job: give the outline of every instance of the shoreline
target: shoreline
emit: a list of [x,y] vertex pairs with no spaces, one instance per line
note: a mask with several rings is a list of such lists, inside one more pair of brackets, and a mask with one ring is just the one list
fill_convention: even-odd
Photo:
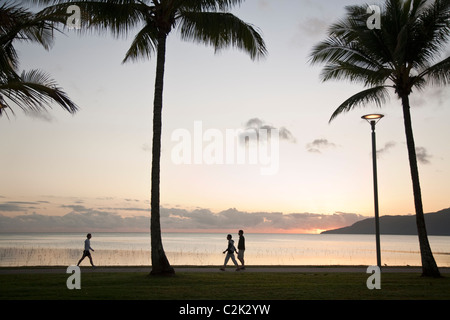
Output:
[[[352,266],[356,265],[367,266],[376,264],[375,257],[375,242],[373,237],[365,235],[331,235],[315,237],[308,235],[273,235],[269,236],[251,235],[251,241],[247,238],[248,250],[245,254],[249,266]],[[0,267],[45,266],[51,267],[58,266],[65,267],[76,264],[82,255],[79,236],[45,234],[28,237],[3,237],[0,242]],[[93,257],[95,263],[101,266],[116,267],[132,266],[137,267],[151,266],[151,250],[148,237],[136,234],[123,236],[117,235],[99,234],[92,243],[95,250]],[[166,255],[172,266],[218,266],[223,264],[223,240],[215,236],[201,234],[187,235],[174,234],[167,238],[164,244]],[[383,239],[383,265],[394,266],[421,266],[417,237],[405,236]],[[450,267],[450,254],[449,237],[434,238],[433,248],[437,264],[443,267]]]
[[[245,270],[235,271],[235,266],[228,266],[225,272],[245,273],[263,272],[270,273],[277,273],[281,272],[292,273],[367,273],[368,266],[345,266],[343,265],[335,266],[273,266],[246,266]],[[61,266],[25,266],[23,267],[0,267],[0,275],[9,274],[34,274],[45,273],[66,274],[67,267]],[[81,266],[80,269],[82,273],[99,273],[130,272],[135,273],[137,272],[150,273],[152,266],[97,266],[94,268],[90,266]],[[188,272],[212,273],[210,272],[221,273],[225,271],[219,271],[219,266],[171,266],[175,269],[175,273],[180,272]],[[381,268],[381,272],[390,273],[421,273],[423,269],[419,266],[386,266]],[[450,273],[450,267],[440,267],[439,269],[442,274]]]

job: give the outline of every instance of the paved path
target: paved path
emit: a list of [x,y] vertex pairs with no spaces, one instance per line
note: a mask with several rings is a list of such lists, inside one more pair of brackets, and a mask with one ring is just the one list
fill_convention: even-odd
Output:
[[[327,267],[301,266],[266,266],[249,266],[245,269],[238,272],[284,272],[307,273],[336,273],[340,272],[355,273],[366,273],[368,267],[360,266],[349,266]],[[63,267],[47,267],[32,268],[29,267],[25,268],[0,268],[0,274],[25,274],[48,273],[66,273],[67,268]],[[94,268],[90,267],[81,267],[81,271],[84,273],[121,272],[139,272],[150,273],[152,267],[98,267]],[[175,272],[190,272],[221,273],[218,267],[178,267],[174,266]],[[421,273],[421,267],[383,267],[381,272],[392,273]],[[450,273],[450,268],[446,267],[447,268],[440,268],[440,273]],[[225,272],[236,272],[234,267],[229,266]]]

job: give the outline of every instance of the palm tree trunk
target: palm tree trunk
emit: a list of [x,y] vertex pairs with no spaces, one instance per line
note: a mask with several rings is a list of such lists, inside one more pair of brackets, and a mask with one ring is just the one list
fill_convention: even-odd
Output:
[[171,266],[165,254],[162,243],[160,219],[160,167],[161,145],[162,121],[163,91],[165,56],[167,35],[161,31],[158,39],[157,60],[154,99],[153,122],[152,160],[151,183],[151,241],[152,275],[161,274],[174,274],[175,272]]
[[428,240],[424,216],[418,169],[414,139],[413,134],[411,116],[410,112],[409,97],[407,96],[402,96],[402,101],[404,121],[408,153],[410,165],[411,176],[413,187],[414,200],[416,215],[416,221],[419,241],[422,264],[422,275],[425,276],[440,277],[440,273],[432,253]]

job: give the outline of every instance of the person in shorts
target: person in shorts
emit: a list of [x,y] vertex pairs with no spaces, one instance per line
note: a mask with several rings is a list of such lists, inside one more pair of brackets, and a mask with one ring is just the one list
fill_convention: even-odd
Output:
[[87,238],[84,243],[84,249],[82,257],[78,262],[77,267],[83,261],[85,257],[88,257],[92,266],[95,267],[95,266],[93,263],[93,261],[91,255],[90,250],[94,251],[94,249],[92,249],[90,245],[90,240],[92,236],[89,232],[87,235]]

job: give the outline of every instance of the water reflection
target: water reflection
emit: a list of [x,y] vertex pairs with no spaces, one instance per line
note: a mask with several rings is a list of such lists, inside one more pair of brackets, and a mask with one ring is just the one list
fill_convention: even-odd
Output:
[[[281,234],[246,234],[246,248],[245,257],[247,265],[376,265],[375,243],[373,235],[303,235]],[[0,266],[41,266],[58,265],[67,266],[76,263],[81,256],[85,234],[0,234]],[[96,250],[92,254],[95,264],[100,266],[141,265],[147,266],[151,264],[150,255],[150,242],[148,234],[136,233],[92,233],[91,246]],[[164,247],[171,265],[183,265],[218,266],[222,264],[224,257],[222,252],[226,247],[226,240],[224,234],[189,234],[172,233],[163,235]],[[421,266],[417,236],[395,236],[381,236],[382,263],[391,266]],[[438,266],[450,267],[450,237],[432,237],[428,237]]]

